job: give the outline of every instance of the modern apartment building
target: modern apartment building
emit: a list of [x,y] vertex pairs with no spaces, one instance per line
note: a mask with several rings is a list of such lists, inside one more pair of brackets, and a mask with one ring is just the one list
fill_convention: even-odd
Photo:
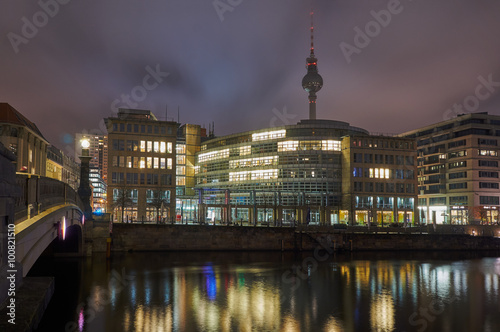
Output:
[[109,147],[108,147],[107,212],[112,212],[114,221],[148,220],[150,221],[174,218],[176,199],[176,140],[178,123],[169,121],[159,121],[151,111],[143,110],[120,109],[117,116],[104,119],[107,126]]
[[419,207],[422,221],[427,223],[448,224],[466,224],[470,223],[497,224],[499,220],[500,199],[499,180],[499,164],[500,116],[490,115],[486,113],[461,114],[455,118],[401,134],[401,136],[416,139],[418,151],[418,171]]
[[382,136],[349,136],[342,139],[342,207],[340,217],[341,221],[347,221],[354,225],[370,225],[381,226],[396,223],[407,225],[418,221],[417,198],[417,153],[414,139]]

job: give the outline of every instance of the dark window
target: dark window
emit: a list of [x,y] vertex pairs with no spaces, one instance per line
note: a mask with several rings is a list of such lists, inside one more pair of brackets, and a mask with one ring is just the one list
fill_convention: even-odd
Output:
[[455,196],[449,198],[449,204],[452,205],[467,205],[468,203],[468,197],[466,196]]
[[479,138],[478,140],[478,144],[480,145],[484,145],[497,146],[497,140],[495,139],[489,139]]
[[466,189],[467,187],[467,183],[465,182],[461,183],[455,183],[449,184],[449,188],[450,190],[461,189]]
[[492,189],[499,189],[499,183],[491,182],[479,182],[479,188]]
[[488,160],[479,160],[478,163],[479,166],[484,167],[498,167],[498,161]]
[[481,171],[479,171],[479,177],[497,178],[499,177],[499,176],[498,172]]
[[480,196],[480,204],[483,205],[499,205],[499,197],[495,196]]
[[458,172],[456,173],[450,173],[449,175],[449,179],[466,178],[467,176],[467,172]]
[[454,142],[448,143],[448,148],[453,148],[466,145],[466,140],[464,139],[465,140],[461,140]]
[[429,204],[432,205],[446,205],[446,197],[433,197],[429,198]]

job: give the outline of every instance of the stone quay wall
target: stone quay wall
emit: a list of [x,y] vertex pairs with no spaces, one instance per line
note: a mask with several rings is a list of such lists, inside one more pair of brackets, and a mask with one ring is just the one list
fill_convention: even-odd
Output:
[[[352,251],[361,251],[365,250],[374,251],[381,250],[385,251],[400,250],[416,251],[437,250],[500,250],[500,238],[488,236],[471,236],[467,234],[384,234],[354,233],[336,230],[299,230],[294,228],[268,227],[212,226],[184,225],[118,224],[113,224],[111,251],[227,251],[250,250],[314,250],[318,248]],[[95,253],[105,251],[105,246],[95,243],[94,248]],[[105,239],[101,239],[102,245]]]

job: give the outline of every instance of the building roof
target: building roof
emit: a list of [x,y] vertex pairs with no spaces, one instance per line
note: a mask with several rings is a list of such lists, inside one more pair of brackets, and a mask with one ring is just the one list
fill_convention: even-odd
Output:
[[8,123],[23,126],[28,128],[39,136],[44,140],[48,142],[35,124],[29,120],[9,104],[0,102],[0,123]]

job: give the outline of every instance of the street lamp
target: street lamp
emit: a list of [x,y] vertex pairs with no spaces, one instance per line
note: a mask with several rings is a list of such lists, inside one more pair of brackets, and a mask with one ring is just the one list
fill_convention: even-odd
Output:
[[78,189],[78,194],[83,204],[84,211],[84,215],[86,220],[93,220],[92,215],[92,210],[90,204],[91,189],[89,182],[89,166],[91,158],[89,154],[90,141],[86,137],[80,141],[82,149],[82,155],[78,157],[81,161],[80,174],[80,185]]

